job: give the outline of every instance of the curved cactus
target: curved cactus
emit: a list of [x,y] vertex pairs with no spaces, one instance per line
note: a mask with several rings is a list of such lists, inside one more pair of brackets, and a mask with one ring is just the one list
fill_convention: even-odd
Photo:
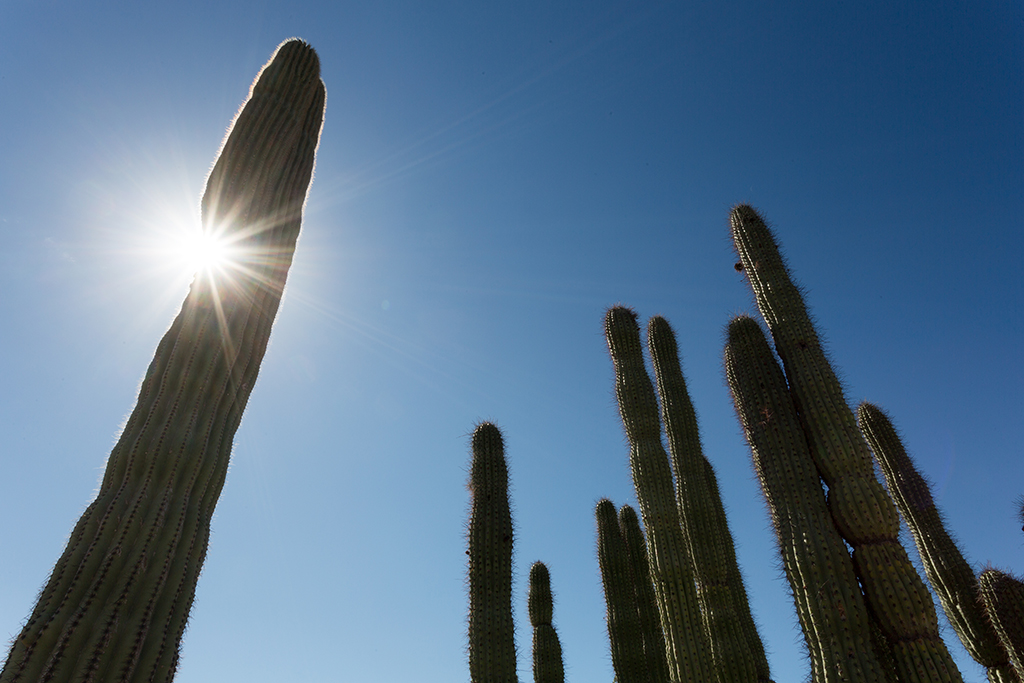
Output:
[[978,596],[978,580],[956,543],[947,531],[927,483],[914,466],[889,418],[881,409],[869,403],[862,403],[857,410],[858,424],[873,453],[892,496],[915,541],[926,575],[950,622],[961,641],[973,658],[988,669],[988,679],[994,683],[1015,683],[1018,679]]
[[979,576],[980,595],[993,626],[1009,656],[1010,661],[1018,677],[1024,681],[1024,583],[1009,575],[994,569],[988,569]]
[[937,617],[931,597],[898,540],[899,517],[894,505],[874,475],[870,454],[842,392],[841,386],[824,354],[797,286],[791,280],[771,231],[753,208],[742,204],[731,211],[730,220],[734,242],[761,313],[767,324],[785,370],[786,379],[820,477],[829,488],[828,505],[836,526],[853,549],[853,559],[870,609],[890,642],[900,680],[940,682],[963,680],[939,635]]
[[44,681],[170,681],[175,673],[179,647],[208,543],[210,521],[227,472],[231,444],[265,351],[295,247],[323,120],[325,94],[315,50],[300,40],[283,42],[255,80],[248,99],[233,123],[209,177],[202,201],[204,231],[217,231],[231,238],[241,251],[258,254],[230,283],[210,273],[196,277],[180,312],[158,346],[139,391],[138,402],[108,460],[99,493],[81,517],[21,633],[16,637],[0,678],[5,683]]
[[513,529],[508,494],[508,475],[501,432],[493,423],[483,422],[475,430],[472,437],[472,460],[469,485],[472,497],[468,539],[469,566],[468,570],[470,607],[468,632],[470,677],[473,683],[517,683],[516,660],[512,611],[512,569]]
[[535,683],[564,683],[564,669],[560,642],[552,623],[553,617],[553,601],[548,568],[541,562],[535,562],[531,568],[529,579],[528,606],[529,619],[533,628],[533,670]]
[[726,374],[740,420],[753,454],[755,469],[765,495],[810,658],[814,683],[869,682],[886,680],[872,646],[871,625],[851,559],[827,507],[820,480],[800,425],[796,410],[783,375],[757,322],[743,315],[730,322],[725,353]]

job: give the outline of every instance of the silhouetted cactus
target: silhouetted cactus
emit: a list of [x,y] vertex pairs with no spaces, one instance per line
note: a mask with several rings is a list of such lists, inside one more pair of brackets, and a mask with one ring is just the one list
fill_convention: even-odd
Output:
[[868,605],[891,644],[899,678],[904,681],[958,681],[962,679],[938,632],[938,622],[930,594],[913,567],[904,548],[898,543],[899,517],[894,505],[874,475],[870,454],[835,375],[824,354],[798,288],[790,278],[771,231],[753,208],[740,204],[730,214],[733,238],[745,273],[775,344],[775,350],[784,365],[786,380],[819,475],[829,489],[828,505],[836,527],[853,549],[853,559]]
[[529,619],[533,628],[533,670],[535,683],[564,683],[564,669],[560,641],[552,623],[553,617],[553,601],[548,568],[541,562],[535,562],[531,568],[529,579],[528,606]]
[[997,634],[1008,655],[1014,670],[1020,679],[1024,681],[1024,583],[1009,575],[994,569],[988,569],[979,575],[980,594],[987,613]]
[[979,598],[979,584],[974,572],[947,531],[927,483],[914,466],[888,416],[879,408],[869,403],[863,403],[857,408],[858,423],[873,453],[893,498],[915,541],[926,575],[950,622],[964,646],[974,659],[987,668],[991,683],[1015,683],[1018,679]]
[[646,542],[635,510],[630,505],[623,505],[619,510],[618,516],[620,529],[630,563],[631,573],[646,661],[646,667],[652,683],[670,683],[666,654],[665,642],[650,576]]
[[483,422],[475,430],[472,437],[472,458],[469,486],[472,498],[468,538],[469,576],[469,669],[472,683],[517,683],[516,660],[512,611],[512,573],[513,529],[508,494],[508,476],[502,436],[498,428],[490,422]]
[[232,239],[237,250],[255,255],[230,282],[210,273],[197,275],[178,315],[160,342],[140,388],[138,402],[108,460],[98,495],[81,517],[21,633],[15,639],[0,678],[5,683],[96,681],[170,681],[175,673],[179,647],[208,543],[211,518],[227,472],[231,445],[265,351],[295,247],[323,120],[325,92],[315,51],[303,41],[283,42],[255,80],[246,103],[235,119],[207,181],[202,207],[204,229]]

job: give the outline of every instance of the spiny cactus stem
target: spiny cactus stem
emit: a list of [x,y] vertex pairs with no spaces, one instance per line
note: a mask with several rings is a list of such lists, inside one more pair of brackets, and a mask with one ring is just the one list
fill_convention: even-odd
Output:
[[650,676],[651,683],[670,683],[669,671],[666,656],[666,647],[650,574],[646,543],[636,511],[630,505],[623,505],[618,512],[619,526],[630,563],[631,575],[641,631],[643,638],[646,668]]
[[553,615],[553,598],[550,583],[550,575],[546,566],[541,562],[535,562],[531,567],[529,580],[528,611],[533,631],[533,670],[535,683],[564,683],[564,670],[561,646],[557,633],[552,623]]
[[315,51],[301,40],[283,42],[257,78],[226,139],[208,180],[202,203],[204,227],[225,232],[241,249],[258,255],[232,283],[198,275],[178,315],[160,343],[140,389],[138,402],[110,456],[97,497],[84,512],[21,634],[15,640],[0,678],[3,683],[46,681],[171,681],[177,665],[178,651],[207,547],[210,521],[225,478],[232,440],[258,373],[294,251],[322,124],[325,94]]
[[644,367],[643,354],[635,313],[624,307],[614,307],[607,312],[605,323],[606,336],[615,369],[617,398],[621,416],[630,445],[630,460],[634,484],[648,538],[652,576],[667,645],[669,666],[672,678],[680,683],[709,681],[714,677],[709,648],[694,584],[692,562],[680,524],[668,458],[661,441],[659,410],[653,387]]
[[490,422],[484,422],[477,427],[472,437],[472,459],[469,486],[472,498],[468,537],[469,545],[469,666],[472,683],[517,683],[514,626],[512,616],[512,571],[513,529],[508,494],[508,476],[502,436],[498,428]]

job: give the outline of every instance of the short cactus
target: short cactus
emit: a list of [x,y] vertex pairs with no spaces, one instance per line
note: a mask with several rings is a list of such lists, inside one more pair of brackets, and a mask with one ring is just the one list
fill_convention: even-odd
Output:
[[619,525],[629,559],[641,632],[643,639],[647,670],[652,683],[670,683],[664,637],[650,577],[649,564],[645,539],[635,510],[630,505],[623,505],[618,512]]
[[535,562],[531,568],[529,579],[528,606],[529,619],[533,628],[533,670],[535,683],[564,683],[564,670],[561,646],[557,633],[553,625],[553,601],[548,568],[541,562]]
[[292,259],[323,121],[325,94],[316,53],[303,41],[291,40],[281,44],[253,84],[248,101],[236,117],[208,179],[202,205],[204,231],[216,230],[236,239],[235,246],[259,255],[233,283],[219,280],[213,274],[197,276],[179,314],[159,344],[140,388],[138,402],[109,458],[99,492],[80,519],[21,633],[16,637],[0,677],[3,683],[46,681],[171,681],[176,670],[180,645],[207,547],[211,518],[226,475],[232,441],[259,370]]
[[993,626],[1009,656],[1013,668],[1019,678],[1024,681],[1024,583],[1009,575],[994,569],[988,569],[979,575],[980,594],[984,605]]

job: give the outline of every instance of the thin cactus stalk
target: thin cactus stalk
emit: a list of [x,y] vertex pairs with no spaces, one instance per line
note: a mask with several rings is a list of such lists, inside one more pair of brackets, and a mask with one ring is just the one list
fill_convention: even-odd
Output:
[[1008,657],[979,600],[977,578],[955,541],[946,530],[939,510],[935,504],[928,484],[915,467],[891,421],[881,409],[869,403],[863,403],[858,408],[857,414],[859,426],[873,453],[886,482],[888,489],[909,529],[917,547],[926,575],[950,622],[961,641],[973,658],[988,669],[988,679],[994,683],[1010,683],[1018,680],[1009,662]]
[[618,513],[619,526],[629,559],[640,627],[643,638],[646,667],[652,683],[670,683],[666,652],[665,642],[650,575],[646,543],[637,514],[631,506],[623,504]]
[[529,579],[528,606],[529,619],[533,628],[533,671],[535,683],[564,683],[564,670],[561,645],[556,631],[553,625],[553,598],[550,583],[550,574],[546,566],[541,562],[535,562],[531,568]]
[[618,683],[651,683],[651,677],[645,652],[645,646],[629,553],[621,531],[614,504],[609,500],[603,499],[596,505],[595,514],[597,524],[598,556],[606,604],[606,618],[613,668]]
[[469,622],[468,629],[470,674],[472,683],[517,683],[516,659],[512,605],[513,528],[508,493],[508,475],[501,432],[494,424],[485,421],[476,428],[472,437],[472,458],[469,486],[472,498],[468,536]]
[[726,374],[738,414],[753,455],[755,469],[767,502],[785,572],[789,581],[811,663],[812,680],[816,683],[876,682],[886,680],[884,670],[875,656],[868,613],[850,555],[832,520],[783,372],[779,367],[757,322],[743,315],[730,322],[725,353]]
[[1014,670],[1020,679],[1024,681],[1024,583],[1013,577],[996,569],[988,569],[979,575],[980,596],[994,628],[1009,657]]
[[718,677],[722,683],[761,681],[770,681],[769,665],[749,605],[714,471],[703,453],[696,414],[689,396],[680,364],[675,334],[664,317],[654,316],[648,324],[648,346],[654,369],[675,480],[676,498],[681,522],[693,562],[697,591]]
[[734,242],[758,306],[772,334],[801,423],[805,429],[818,472],[829,489],[828,504],[836,525],[853,550],[853,559],[869,605],[886,637],[891,641],[899,675],[904,682],[925,681],[932,683],[963,680],[938,633],[938,620],[930,594],[898,540],[899,518],[896,508],[874,475],[870,454],[835,375],[824,354],[797,286],[791,280],[772,234],[754,208],[740,204],[730,214]]
[[635,312],[620,306],[608,310],[605,321],[605,334],[615,369],[616,395],[620,413],[630,445],[630,461],[633,479],[650,550],[650,568],[667,647],[667,659],[672,680],[681,683],[703,683],[716,679],[694,582],[693,564],[679,520],[668,456],[662,444],[658,402],[644,365],[643,354]]
[[2,683],[171,681],[178,663],[180,645],[207,547],[211,518],[225,478],[232,441],[263,358],[295,247],[323,119],[325,92],[315,51],[301,40],[283,42],[254,82],[249,98],[233,123],[208,179],[202,205],[204,230],[226,235],[239,250],[259,254],[229,283],[210,273],[196,277],[179,314],[159,344],[140,388],[138,402],[109,458],[98,494],[82,515],[21,633],[16,637],[0,677]]

